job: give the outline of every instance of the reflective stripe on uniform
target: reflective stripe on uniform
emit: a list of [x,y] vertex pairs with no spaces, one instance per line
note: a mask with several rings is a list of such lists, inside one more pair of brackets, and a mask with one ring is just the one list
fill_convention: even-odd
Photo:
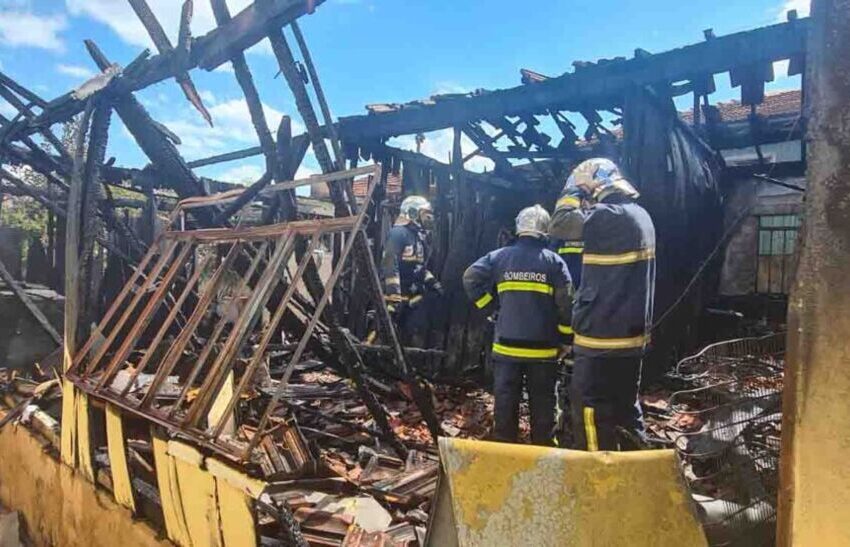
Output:
[[560,325],[559,323],[558,327],[558,331],[563,334],[573,334],[574,332],[571,326],[567,325]]
[[583,254],[583,247],[579,247],[565,246],[558,248],[558,254]]
[[649,248],[617,254],[601,254],[583,253],[583,265],[621,265],[634,263],[651,259],[655,257],[655,248]]
[[546,283],[526,281],[504,281],[497,284],[497,291],[500,293],[507,291],[516,291],[537,292],[550,295],[554,294],[554,288]]
[[386,277],[385,280],[385,284],[388,285],[400,285],[400,276],[392,276],[390,277]]
[[399,294],[387,294],[384,299],[388,302],[399,303],[404,301],[408,299]]
[[591,407],[583,407],[583,413],[586,442],[587,451],[593,452],[598,451],[598,446],[597,431],[595,423],[595,410]]
[[477,308],[483,308],[493,300],[493,296],[489,293],[485,293],[484,295],[474,302]]
[[401,259],[404,262],[411,262],[422,263],[423,261],[422,259],[416,256],[402,256]]
[[559,199],[556,203],[556,207],[564,207],[568,206],[578,208],[581,203],[579,199],[575,197],[570,195],[566,195]]
[[510,357],[538,359],[548,359],[557,357],[558,352],[558,348],[523,348],[494,343],[492,348],[494,353]]
[[574,345],[594,349],[628,349],[644,347],[650,339],[649,335],[640,335],[632,337],[620,338],[600,338],[587,336],[579,334],[575,334],[574,341]]

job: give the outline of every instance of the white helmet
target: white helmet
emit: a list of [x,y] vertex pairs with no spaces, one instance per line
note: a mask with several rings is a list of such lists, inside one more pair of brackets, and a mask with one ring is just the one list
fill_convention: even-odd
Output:
[[405,198],[402,202],[400,208],[400,213],[395,224],[406,224],[410,222],[421,224],[423,212],[431,212],[432,208],[429,200],[421,196],[412,195]]
[[550,220],[550,215],[540,204],[528,207],[520,211],[516,218],[516,232],[518,236],[530,236],[539,238],[544,237],[547,233]]
[[593,158],[584,161],[574,168],[565,185],[564,193],[572,193],[577,189],[591,197],[598,200],[614,192],[619,192],[633,199],[638,197],[639,193],[631,183],[623,177],[616,163],[606,158]]

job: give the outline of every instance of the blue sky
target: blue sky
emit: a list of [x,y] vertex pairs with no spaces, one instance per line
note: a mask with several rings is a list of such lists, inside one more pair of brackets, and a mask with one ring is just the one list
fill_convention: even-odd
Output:
[[[721,35],[782,21],[787,8],[808,14],[808,0],[749,0],[742,2],[707,0],[651,0],[647,2],[554,0],[523,3],[507,0],[327,0],[315,13],[300,20],[334,115],[362,114],[365,103],[406,101],[440,93],[519,86],[519,68],[526,67],[553,76],[569,71],[573,60],[595,60],[602,57],[631,56],[636,46],[655,53],[702,40],[702,31],[708,27]],[[0,68],[49,100],[90,78],[95,69],[82,43],[83,38],[93,38],[113,61],[125,65],[151,42],[125,0],[0,0]],[[193,159],[257,144],[240,89],[226,66],[211,73],[198,70],[191,72],[216,124],[211,130],[183,97],[174,80],[163,82],[137,94],[153,115],[181,137],[183,156]],[[261,43],[247,54],[270,120],[275,124],[283,113],[298,119],[290,94],[278,72],[267,43]],[[120,165],[142,166],[147,162],[119,121],[114,116],[109,151]],[[261,175],[262,161],[258,158],[206,168],[200,174],[240,182],[250,181]],[[174,41],[181,3],[177,0],[147,0]],[[194,36],[211,30],[214,21],[207,0],[195,0]],[[444,160],[451,144],[447,132],[430,133],[423,150]],[[735,98],[738,93],[728,88],[728,76],[720,76],[714,101]],[[782,77],[768,87],[773,90],[799,86],[799,79]],[[233,14],[249,4],[251,0],[228,0]],[[301,174],[317,171],[314,158],[308,156]],[[395,141],[400,146],[412,147],[412,137]],[[487,167],[481,160],[474,168]]]

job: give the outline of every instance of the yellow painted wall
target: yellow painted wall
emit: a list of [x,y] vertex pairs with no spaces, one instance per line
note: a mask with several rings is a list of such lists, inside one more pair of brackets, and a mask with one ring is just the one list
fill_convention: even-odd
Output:
[[[172,545],[157,538],[153,529],[144,523],[133,520],[129,511],[115,502],[110,493],[97,488],[77,473],[46,453],[44,444],[22,426],[8,425],[0,431],[0,503],[23,514],[30,537],[38,545],[102,547],[111,547],[117,544],[143,547]],[[6,412],[0,410],[0,418]]]

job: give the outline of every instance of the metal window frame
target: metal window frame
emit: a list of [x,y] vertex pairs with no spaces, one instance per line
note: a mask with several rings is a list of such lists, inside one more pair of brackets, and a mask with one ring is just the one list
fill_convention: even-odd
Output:
[[[756,216],[756,261],[755,284],[755,293],[768,296],[787,295],[785,288],[787,284],[787,276],[791,274],[792,267],[785,258],[797,252],[796,245],[793,253],[785,253],[788,243],[788,232],[794,232],[794,239],[799,235],[801,217],[799,213],[791,213],[789,214],[765,214]],[[762,270],[760,257],[784,257],[781,265],[780,282],[781,292],[770,291],[773,280],[769,266],[767,273],[767,291],[760,290],[759,281]],[[766,217],[793,217],[797,219],[793,226],[762,226],[762,219]],[[773,254],[773,235],[777,232],[782,232],[782,243],[783,253]],[[771,239],[769,252],[761,253],[761,243],[762,233],[771,233]]]
[[[246,462],[263,436],[297,362],[301,358],[350,256],[357,233],[364,229],[367,206],[381,177],[380,164],[271,185],[261,192],[262,197],[304,186],[350,179],[368,174],[369,180],[365,202],[358,212],[345,217],[233,228],[184,229],[186,211],[202,207],[216,207],[236,200],[244,190],[236,190],[210,196],[190,198],[181,201],[169,217],[168,229],[162,232],[85,344],[75,356],[66,377],[87,394],[109,402],[232,459]],[[288,363],[277,390],[263,412],[259,428],[243,442],[223,435],[224,427],[257,370],[321,238],[327,234],[342,234],[346,240],[326,282],[325,289]],[[156,398],[216,298],[223,279],[239,254],[248,253],[251,262],[239,279],[239,290],[249,289],[249,296],[225,338],[226,313],[222,313],[184,382],[175,404],[158,406]],[[194,251],[201,245],[230,246],[197,296],[177,336],[166,352],[153,363],[154,350],[158,348],[197,287],[202,274],[209,271],[214,261],[209,256],[195,264]],[[203,424],[251,334],[260,331],[259,342],[251,349],[249,362],[216,423]],[[310,240],[269,322],[258,328],[258,318],[285,271],[299,238]],[[169,311],[162,307],[181,270],[191,270]],[[154,375],[150,384],[136,392],[132,390],[138,375],[149,368]],[[130,373],[123,389],[113,388],[113,381],[122,370]],[[140,348],[139,339],[150,329],[156,329],[150,344]],[[193,384],[202,379],[195,398],[182,410]],[[144,354],[135,366],[126,359],[132,352],[142,350]],[[162,310],[169,312],[162,323],[152,327],[153,318]],[[217,354],[213,356],[215,346],[222,341]],[[228,311],[236,304],[230,301]]]

